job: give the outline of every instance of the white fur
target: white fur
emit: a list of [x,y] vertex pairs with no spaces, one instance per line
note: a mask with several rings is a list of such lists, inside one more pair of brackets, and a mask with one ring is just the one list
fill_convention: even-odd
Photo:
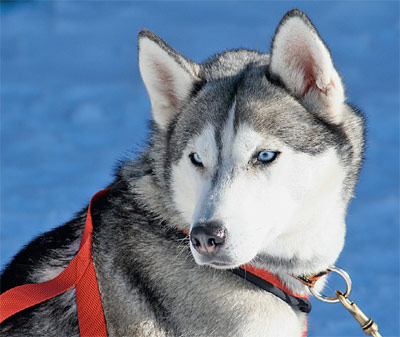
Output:
[[[305,261],[315,259],[316,254],[322,265],[316,265],[317,270],[295,270],[297,274],[315,272],[323,269],[335,261],[342,248],[345,233],[344,224],[345,209],[341,194],[341,189],[345,173],[333,148],[320,155],[314,156],[294,151],[275,138],[270,137],[266,138],[247,125],[240,125],[236,135],[233,134],[233,118],[229,118],[223,132],[223,162],[217,191],[210,191],[211,178],[217,156],[217,146],[211,137],[215,134],[210,126],[189,146],[181,160],[173,169],[173,183],[176,206],[189,222],[217,220],[223,222],[229,234],[223,250],[230,260],[230,267],[235,267],[249,262],[261,253],[288,259],[295,257]],[[280,156],[270,166],[258,167],[248,163],[257,149],[262,149],[281,152]],[[197,152],[202,157],[205,168],[205,172],[193,166],[187,156],[191,152]],[[198,264],[204,264],[202,256],[193,249],[193,254]]]
[[344,89],[340,78],[333,65],[329,51],[324,44],[315,31],[308,26],[301,17],[295,17],[290,18],[281,25],[274,40],[271,52],[271,61],[270,68],[273,73],[279,76],[288,88],[297,98],[301,98],[306,106],[311,110],[326,111],[329,113],[327,117],[331,122],[338,124],[343,121],[343,103],[345,99]]
[[[318,156],[296,153],[287,148],[280,158],[275,169],[271,170],[272,189],[283,189],[290,194],[292,206],[281,211],[291,214],[291,220],[286,223],[284,228],[280,228],[274,240],[264,247],[262,250],[273,256],[287,258],[296,257],[305,261],[313,259],[317,251],[322,262],[330,264],[335,261],[343,246],[345,231],[344,219],[345,215],[345,206],[342,197],[342,189],[345,172],[333,148]],[[275,199],[271,205],[271,209],[277,207],[279,203],[285,201]],[[318,269],[324,269],[326,264]]]
[[[184,220],[189,224],[193,222],[194,215],[199,212],[202,199],[209,190],[212,178],[211,174],[216,165],[218,153],[214,131],[211,125],[207,125],[203,131],[193,142],[189,143],[183,154],[182,159],[178,164],[173,166],[172,171],[172,186],[174,194],[174,200]],[[203,162],[205,169],[203,170],[194,167],[189,157],[192,152],[198,153]]]
[[153,118],[162,128],[166,127],[179,106],[187,97],[191,91],[194,78],[196,78],[196,70],[197,68],[195,64],[190,64],[182,57],[176,55],[180,62],[186,66],[184,67],[157,43],[146,37],[142,37],[139,41],[139,66],[142,77],[150,98],[152,110]]

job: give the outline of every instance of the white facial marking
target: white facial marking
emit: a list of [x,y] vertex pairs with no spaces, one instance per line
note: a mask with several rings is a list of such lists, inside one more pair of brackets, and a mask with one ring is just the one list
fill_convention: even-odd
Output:
[[[306,260],[311,258],[315,251],[319,251],[333,262],[342,249],[345,231],[344,221],[345,213],[345,206],[342,197],[342,191],[345,172],[334,149],[330,149],[324,153],[317,156],[313,156],[300,153],[293,153],[287,158],[282,158],[282,166],[287,171],[276,171],[277,175],[273,179],[286,181],[287,188],[290,188],[298,206],[297,211],[294,215],[294,221],[288,225],[287,231],[282,231],[271,244],[265,247],[265,252],[271,255],[289,258],[295,256]],[[293,165],[297,170],[289,168]]]
[[[190,143],[187,146],[179,163],[172,166],[172,184],[175,204],[186,222],[191,224],[196,210],[201,204],[201,200],[205,193],[209,190],[211,182],[211,174],[217,162],[218,153],[213,126],[209,125],[204,128],[203,132]],[[197,153],[201,158],[204,168],[195,167],[190,161],[189,156],[193,152]]]
[[[188,144],[179,163],[173,167],[172,180],[175,203],[186,221],[192,225],[200,221],[209,221],[216,220],[222,222],[228,234],[226,243],[219,253],[223,258],[224,262],[229,261],[231,267],[247,263],[262,253],[278,257],[287,258],[312,259],[316,253],[334,262],[343,246],[345,205],[342,200],[342,189],[345,176],[344,170],[333,148],[319,155],[315,156],[295,151],[276,138],[264,136],[246,124],[242,124],[235,134],[233,125],[235,104],[233,106],[222,133],[222,163],[218,163],[219,174],[217,181],[211,184],[217,168],[218,151],[213,127],[209,124],[201,134]],[[280,152],[279,157],[271,163],[254,165],[253,155],[260,149]],[[188,157],[191,152],[198,153],[204,165],[201,169],[193,165]],[[201,255],[192,249],[194,257],[199,264],[204,263]]]
[[[225,188],[220,204],[215,206],[214,217],[223,221],[229,234],[229,242],[225,245],[232,259],[241,264],[248,262],[258,254],[262,252],[279,257],[289,258],[296,257],[307,260],[312,258],[315,251],[319,250],[333,261],[342,248],[344,233],[344,207],[341,195],[344,176],[344,171],[337,157],[336,152],[332,149],[318,156],[313,156],[295,151],[273,139],[267,142],[271,150],[279,150],[281,153],[278,159],[270,165],[257,168],[239,169],[229,187]],[[244,159],[248,159],[254,151],[250,144],[257,144],[260,148],[266,142],[257,132],[243,125],[238,131],[232,150],[236,155],[232,157],[235,162],[244,164]]]

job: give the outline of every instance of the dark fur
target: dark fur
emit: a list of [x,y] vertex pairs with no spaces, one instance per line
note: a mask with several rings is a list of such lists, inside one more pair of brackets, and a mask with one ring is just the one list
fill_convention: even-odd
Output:
[[[348,174],[344,195],[347,200],[351,197],[361,163],[360,157],[363,135],[362,116],[348,105],[348,115],[342,125],[333,125],[317,114],[308,113],[280,82],[268,72],[269,55],[254,51],[236,50],[217,55],[200,66],[199,80],[195,82],[188,102],[196,101],[196,109],[204,112],[200,119],[187,103],[170,123],[166,131],[153,124],[148,146],[138,159],[125,161],[117,170],[112,190],[93,205],[94,232],[93,237],[93,257],[99,284],[109,336],[147,336],[148,331],[152,331],[152,336],[241,336],[243,317],[253,312],[259,300],[266,298],[280,307],[280,300],[259,290],[227,271],[200,267],[194,262],[188,247],[188,240],[174,227],[182,223],[181,217],[173,205],[170,187],[170,166],[180,159],[183,150],[190,137],[200,132],[205,120],[220,129],[226,118],[233,99],[237,97],[236,105],[242,113],[235,116],[235,123],[247,122],[256,128],[267,130],[296,150],[315,155],[332,146],[336,147],[342,161],[353,168]],[[76,254],[88,209],[84,209],[70,222],[38,237],[20,252],[3,271],[1,279],[1,292],[22,284],[48,281],[50,274],[40,274],[41,269],[62,269]],[[79,336],[74,289],[11,317],[1,325],[1,336]],[[252,117],[247,104],[253,100],[264,103],[269,117],[261,120]],[[179,62],[179,56],[150,31],[140,33],[155,41]],[[272,267],[276,265],[290,267],[298,262],[281,260],[265,256],[263,260]],[[139,184],[142,180],[155,191],[150,196],[142,193]],[[254,300],[245,306],[235,295],[244,293]],[[268,110],[268,103],[272,100],[279,103],[280,110]],[[222,322],[215,333],[213,323],[216,319]],[[220,106],[208,105],[209,100],[222,102]],[[293,15],[304,15],[291,11],[282,21]],[[254,83],[258,83],[258,90],[254,90]],[[188,124],[193,132],[187,133]]]

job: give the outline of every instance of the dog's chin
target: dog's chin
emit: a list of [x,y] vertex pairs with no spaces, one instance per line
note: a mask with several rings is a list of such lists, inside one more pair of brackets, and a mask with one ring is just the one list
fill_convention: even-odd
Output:
[[246,264],[251,261],[249,260],[237,261],[230,260],[232,259],[213,257],[213,258],[202,256],[198,256],[194,254],[193,254],[195,261],[198,265],[204,266],[208,266],[217,269],[234,269],[239,267],[242,265]]
[[229,262],[212,261],[204,262],[196,261],[197,264],[202,266],[206,266],[217,269],[233,269],[238,268],[238,267],[243,264],[227,263]]
[[215,261],[207,264],[205,264],[213,268],[218,269],[233,269],[237,268],[242,264],[237,264],[222,262]]

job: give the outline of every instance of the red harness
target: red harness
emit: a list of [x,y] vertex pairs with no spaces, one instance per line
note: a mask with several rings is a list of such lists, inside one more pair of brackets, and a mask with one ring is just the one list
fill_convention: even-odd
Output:
[[92,258],[92,238],[93,226],[91,212],[91,205],[94,200],[108,192],[109,188],[94,195],[89,205],[86,221],[78,253],[61,274],[52,280],[47,282],[34,284],[28,284],[16,287],[7,291],[0,296],[0,323],[15,314],[25,309],[33,306],[61,294],[75,286],[76,292],[76,300],[80,334],[84,337],[88,336],[107,337],[107,333],[104,315],[96,276]]
[[[76,292],[76,300],[80,334],[83,337],[95,336],[98,337],[107,337],[107,332],[103,309],[92,257],[92,241],[93,225],[91,213],[91,206],[94,200],[107,193],[112,188],[108,188],[95,194],[92,198],[88,208],[87,218],[80,245],[80,249],[75,257],[68,265],[62,273],[52,280],[46,282],[34,284],[27,284],[13,288],[0,295],[0,323],[21,311],[61,294],[75,286]],[[286,294],[298,299],[309,299],[304,295],[295,295],[276,277],[268,271],[245,265],[238,269],[236,274],[261,287],[267,290],[260,282],[264,281],[268,284],[278,288]],[[303,336],[307,335],[307,323]]]

